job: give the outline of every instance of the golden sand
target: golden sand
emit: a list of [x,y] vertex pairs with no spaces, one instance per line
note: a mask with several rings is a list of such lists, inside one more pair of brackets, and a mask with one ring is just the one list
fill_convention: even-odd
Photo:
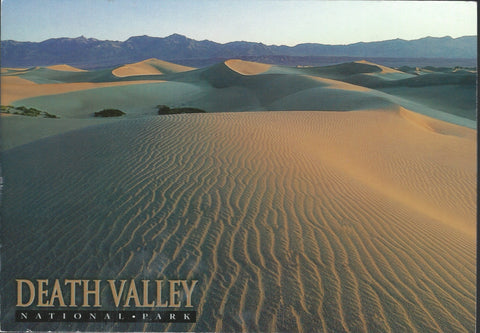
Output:
[[28,69],[29,68],[3,68],[2,66],[1,71],[1,73],[8,73],[10,71],[24,71]]
[[231,69],[241,74],[246,75],[254,75],[262,73],[266,71],[271,68],[271,65],[261,63],[245,61],[236,59],[232,59],[225,62],[226,65]]
[[[260,112],[177,115],[122,121],[63,135],[4,152],[5,176],[17,185],[5,192],[5,219],[16,222],[5,228],[6,238],[34,218],[36,233],[24,233],[19,243],[22,251],[39,254],[32,269],[39,275],[51,271],[47,257],[62,263],[62,272],[107,278],[131,276],[179,276],[200,281],[194,302],[198,318],[187,330],[203,331],[442,332],[473,332],[475,324],[476,131],[399,111],[373,110],[349,112]],[[55,247],[49,247],[36,234],[55,236]],[[32,266],[32,256],[18,255],[14,267],[23,267],[24,257]],[[43,166],[34,173],[40,183],[32,182],[28,169],[39,164]],[[62,208],[55,217],[48,218],[51,205]],[[18,169],[8,162],[22,159],[24,168]],[[102,165],[99,172],[90,172],[89,165]],[[19,189],[31,186],[31,197]],[[154,325],[146,323],[141,330],[152,330]]]
[[195,68],[175,64],[153,58],[139,62],[125,65],[115,69],[112,72],[115,76],[120,77],[124,77],[140,75],[151,75],[166,74],[172,72],[181,72],[191,70]]
[[[196,114],[136,117],[121,119],[32,119],[11,116],[7,121],[21,123],[10,137],[21,136],[24,144],[2,152],[2,172],[8,181],[2,194],[6,260],[5,280],[32,273],[46,277],[54,271],[71,276],[93,276],[103,279],[170,276],[199,280],[198,293],[193,297],[198,321],[185,327],[185,331],[392,332],[474,332],[476,323],[476,131],[434,119],[393,104],[386,107],[352,111],[282,111]],[[102,84],[87,83],[38,85],[15,77],[2,77],[2,95],[12,99],[31,94],[58,93],[58,89]],[[312,78],[344,93],[373,102],[369,89],[328,79]],[[242,75],[262,74],[270,66],[234,60],[224,64]],[[306,88],[305,98],[312,98],[322,90]],[[147,322],[139,330],[150,331],[159,328]],[[161,331],[175,330],[175,325],[163,325]],[[13,319],[14,310],[5,315]]]
[[73,66],[68,65],[64,64],[59,64],[61,65],[55,65],[47,67],[49,69],[60,71],[81,72],[85,72],[85,70],[73,67]]
[[15,76],[1,76],[1,83],[2,87],[1,92],[1,101],[2,105],[6,105],[21,99],[46,95],[51,95],[75,91],[98,88],[105,87],[129,85],[158,82],[163,82],[158,80],[153,81],[149,80],[116,82],[109,82],[93,83],[89,82],[71,83],[49,84],[37,84],[31,81]]
[[357,85],[351,84],[349,83],[331,79],[313,76],[308,76],[314,80],[324,83],[330,87],[328,88],[335,89],[346,90],[359,91],[368,92],[366,91],[371,91],[371,89]]
[[403,72],[396,70],[395,69],[380,65],[364,60],[359,60],[361,61],[356,61],[354,62],[359,63],[366,64],[378,67],[381,69],[381,72],[379,72],[383,74],[388,73],[400,73],[404,74]]

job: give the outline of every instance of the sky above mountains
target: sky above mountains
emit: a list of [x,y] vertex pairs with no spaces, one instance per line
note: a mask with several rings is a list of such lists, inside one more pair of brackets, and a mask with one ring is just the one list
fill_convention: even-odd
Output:
[[50,38],[82,36],[107,40],[127,40],[130,36],[145,35],[163,37],[177,32],[198,40],[206,39],[222,43],[241,40],[279,45],[295,45],[301,43],[344,44],[401,38],[409,40],[428,36],[439,37],[446,36],[457,37],[477,34],[477,6],[475,1],[354,1],[232,0],[81,0],[1,0],[1,40],[42,41]]

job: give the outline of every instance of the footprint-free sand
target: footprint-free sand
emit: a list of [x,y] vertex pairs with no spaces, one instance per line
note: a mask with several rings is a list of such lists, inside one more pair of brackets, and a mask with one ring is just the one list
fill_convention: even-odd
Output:
[[[53,129],[55,120],[79,125],[39,137],[32,134],[29,140],[4,148],[2,155],[3,190],[2,229],[3,298],[15,297],[14,278],[67,277],[109,279],[195,279],[200,282],[192,298],[198,321],[194,324],[108,324],[110,329],[189,331],[418,332],[471,332],[475,331],[476,242],[476,130],[420,114],[398,104],[383,93],[327,78],[288,76],[296,86],[287,86],[279,69],[232,63],[239,72],[216,68],[215,76],[203,69],[175,76],[175,81],[123,87],[110,87],[50,96],[52,109],[58,101],[75,111],[57,111],[61,119],[29,119],[19,116],[2,117],[4,127],[16,118],[20,128],[30,121],[32,133],[42,122]],[[131,107],[111,89],[137,96],[142,91],[148,100],[166,88],[165,98],[175,99],[174,90],[200,105],[215,105],[214,92],[248,92],[251,87],[258,87],[243,100],[259,110],[161,116],[145,114],[147,106]],[[92,119],[80,114],[84,97],[97,104],[95,91],[132,111],[123,119]],[[294,105],[310,106],[298,96],[310,96],[313,101],[315,93],[330,98],[324,105],[331,105],[337,96],[346,96],[337,109],[293,109]],[[45,98],[18,101],[23,104],[48,106]],[[36,330],[63,328],[58,324],[37,324]],[[73,328],[96,330],[95,324],[74,324]],[[4,308],[4,318],[12,320],[15,308]],[[240,102],[232,101],[231,105],[241,111]],[[355,109],[355,103],[363,98],[364,104]],[[12,140],[22,135],[11,131]],[[194,81],[191,77],[202,77],[204,81]],[[272,109],[284,103],[285,109]]]

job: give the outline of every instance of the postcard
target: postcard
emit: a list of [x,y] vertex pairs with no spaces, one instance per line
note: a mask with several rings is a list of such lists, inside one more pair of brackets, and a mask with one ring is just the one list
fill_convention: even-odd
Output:
[[1,331],[236,332],[474,332],[476,326],[477,100],[476,2],[384,1],[125,1],[2,0],[0,154],[1,169],[0,326]]

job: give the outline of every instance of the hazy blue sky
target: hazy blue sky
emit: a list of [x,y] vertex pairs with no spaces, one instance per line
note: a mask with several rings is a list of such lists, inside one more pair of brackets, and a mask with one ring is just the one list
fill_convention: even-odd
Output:
[[290,45],[307,42],[331,44],[345,44],[363,41],[372,41],[398,38],[413,39],[429,36],[440,37],[448,35],[455,37],[466,35],[476,35],[476,2],[440,1],[355,1],[229,0],[40,0],[2,0],[1,23],[1,40],[12,39],[20,41],[41,41],[49,38],[86,36],[99,39],[124,40],[131,36],[146,35],[158,37],[164,37],[174,33],[179,33],[198,40],[207,39],[222,43],[237,40]]

